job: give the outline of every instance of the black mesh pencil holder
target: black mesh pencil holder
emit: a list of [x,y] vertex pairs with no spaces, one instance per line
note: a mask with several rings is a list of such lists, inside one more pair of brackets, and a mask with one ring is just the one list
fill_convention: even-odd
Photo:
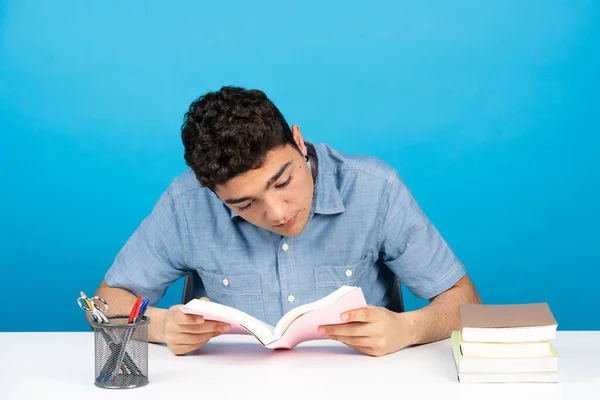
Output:
[[125,389],[145,386],[148,382],[148,327],[150,319],[145,316],[135,323],[127,324],[128,315],[113,315],[107,317],[110,323],[104,325],[95,321],[90,322],[94,330],[95,344],[95,386],[112,389]]

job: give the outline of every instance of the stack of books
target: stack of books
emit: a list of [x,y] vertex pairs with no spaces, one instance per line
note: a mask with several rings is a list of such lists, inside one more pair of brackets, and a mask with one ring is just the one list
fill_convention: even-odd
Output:
[[460,313],[461,323],[460,330],[454,331],[451,336],[452,350],[457,369],[458,378],[460,382],[502,383],[517,382],[558,382],[558,357],[553,344],[556,338],[557,323],[546,302],[533,304],[497,305],[486,305],[468,304],[460,305]]

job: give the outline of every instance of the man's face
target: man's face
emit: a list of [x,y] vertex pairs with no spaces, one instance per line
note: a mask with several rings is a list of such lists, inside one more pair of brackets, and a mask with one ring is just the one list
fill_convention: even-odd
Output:
[[300,141],[299,146],[302,153],[289,144],[268,153],[264,165],[260,168],[248,171],[233,178],[223,185],[217,185],[215,192],[220,199],[240,216],[249,222],[259,227],[287,237],[299,234],[307,223],[311,208],[314,188],[312,175],[310,169],[303,156],[307,152],[299,132],[298,126],[293,126],[294,138]]

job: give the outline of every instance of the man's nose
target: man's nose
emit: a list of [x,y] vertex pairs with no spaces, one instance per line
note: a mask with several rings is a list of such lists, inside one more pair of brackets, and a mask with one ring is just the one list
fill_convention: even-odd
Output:
[[286,202],[278,196],[267,197],[264,201],[266,217],[275,224],[281,224],[286,222]]

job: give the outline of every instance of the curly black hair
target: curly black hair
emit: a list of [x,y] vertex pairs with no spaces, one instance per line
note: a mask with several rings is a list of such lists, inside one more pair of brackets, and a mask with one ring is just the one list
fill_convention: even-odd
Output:
[[184,122],[181,128],[185,162],[191,168],[200,184],[214,191],[216,185],[224,184],[237,175],[262,166],[269,151],[290,144],[298,149],[289,126],[281,113],[262,91],[229,86],[224,86],[219,91],[209,92],[194,101],[186,112]]

